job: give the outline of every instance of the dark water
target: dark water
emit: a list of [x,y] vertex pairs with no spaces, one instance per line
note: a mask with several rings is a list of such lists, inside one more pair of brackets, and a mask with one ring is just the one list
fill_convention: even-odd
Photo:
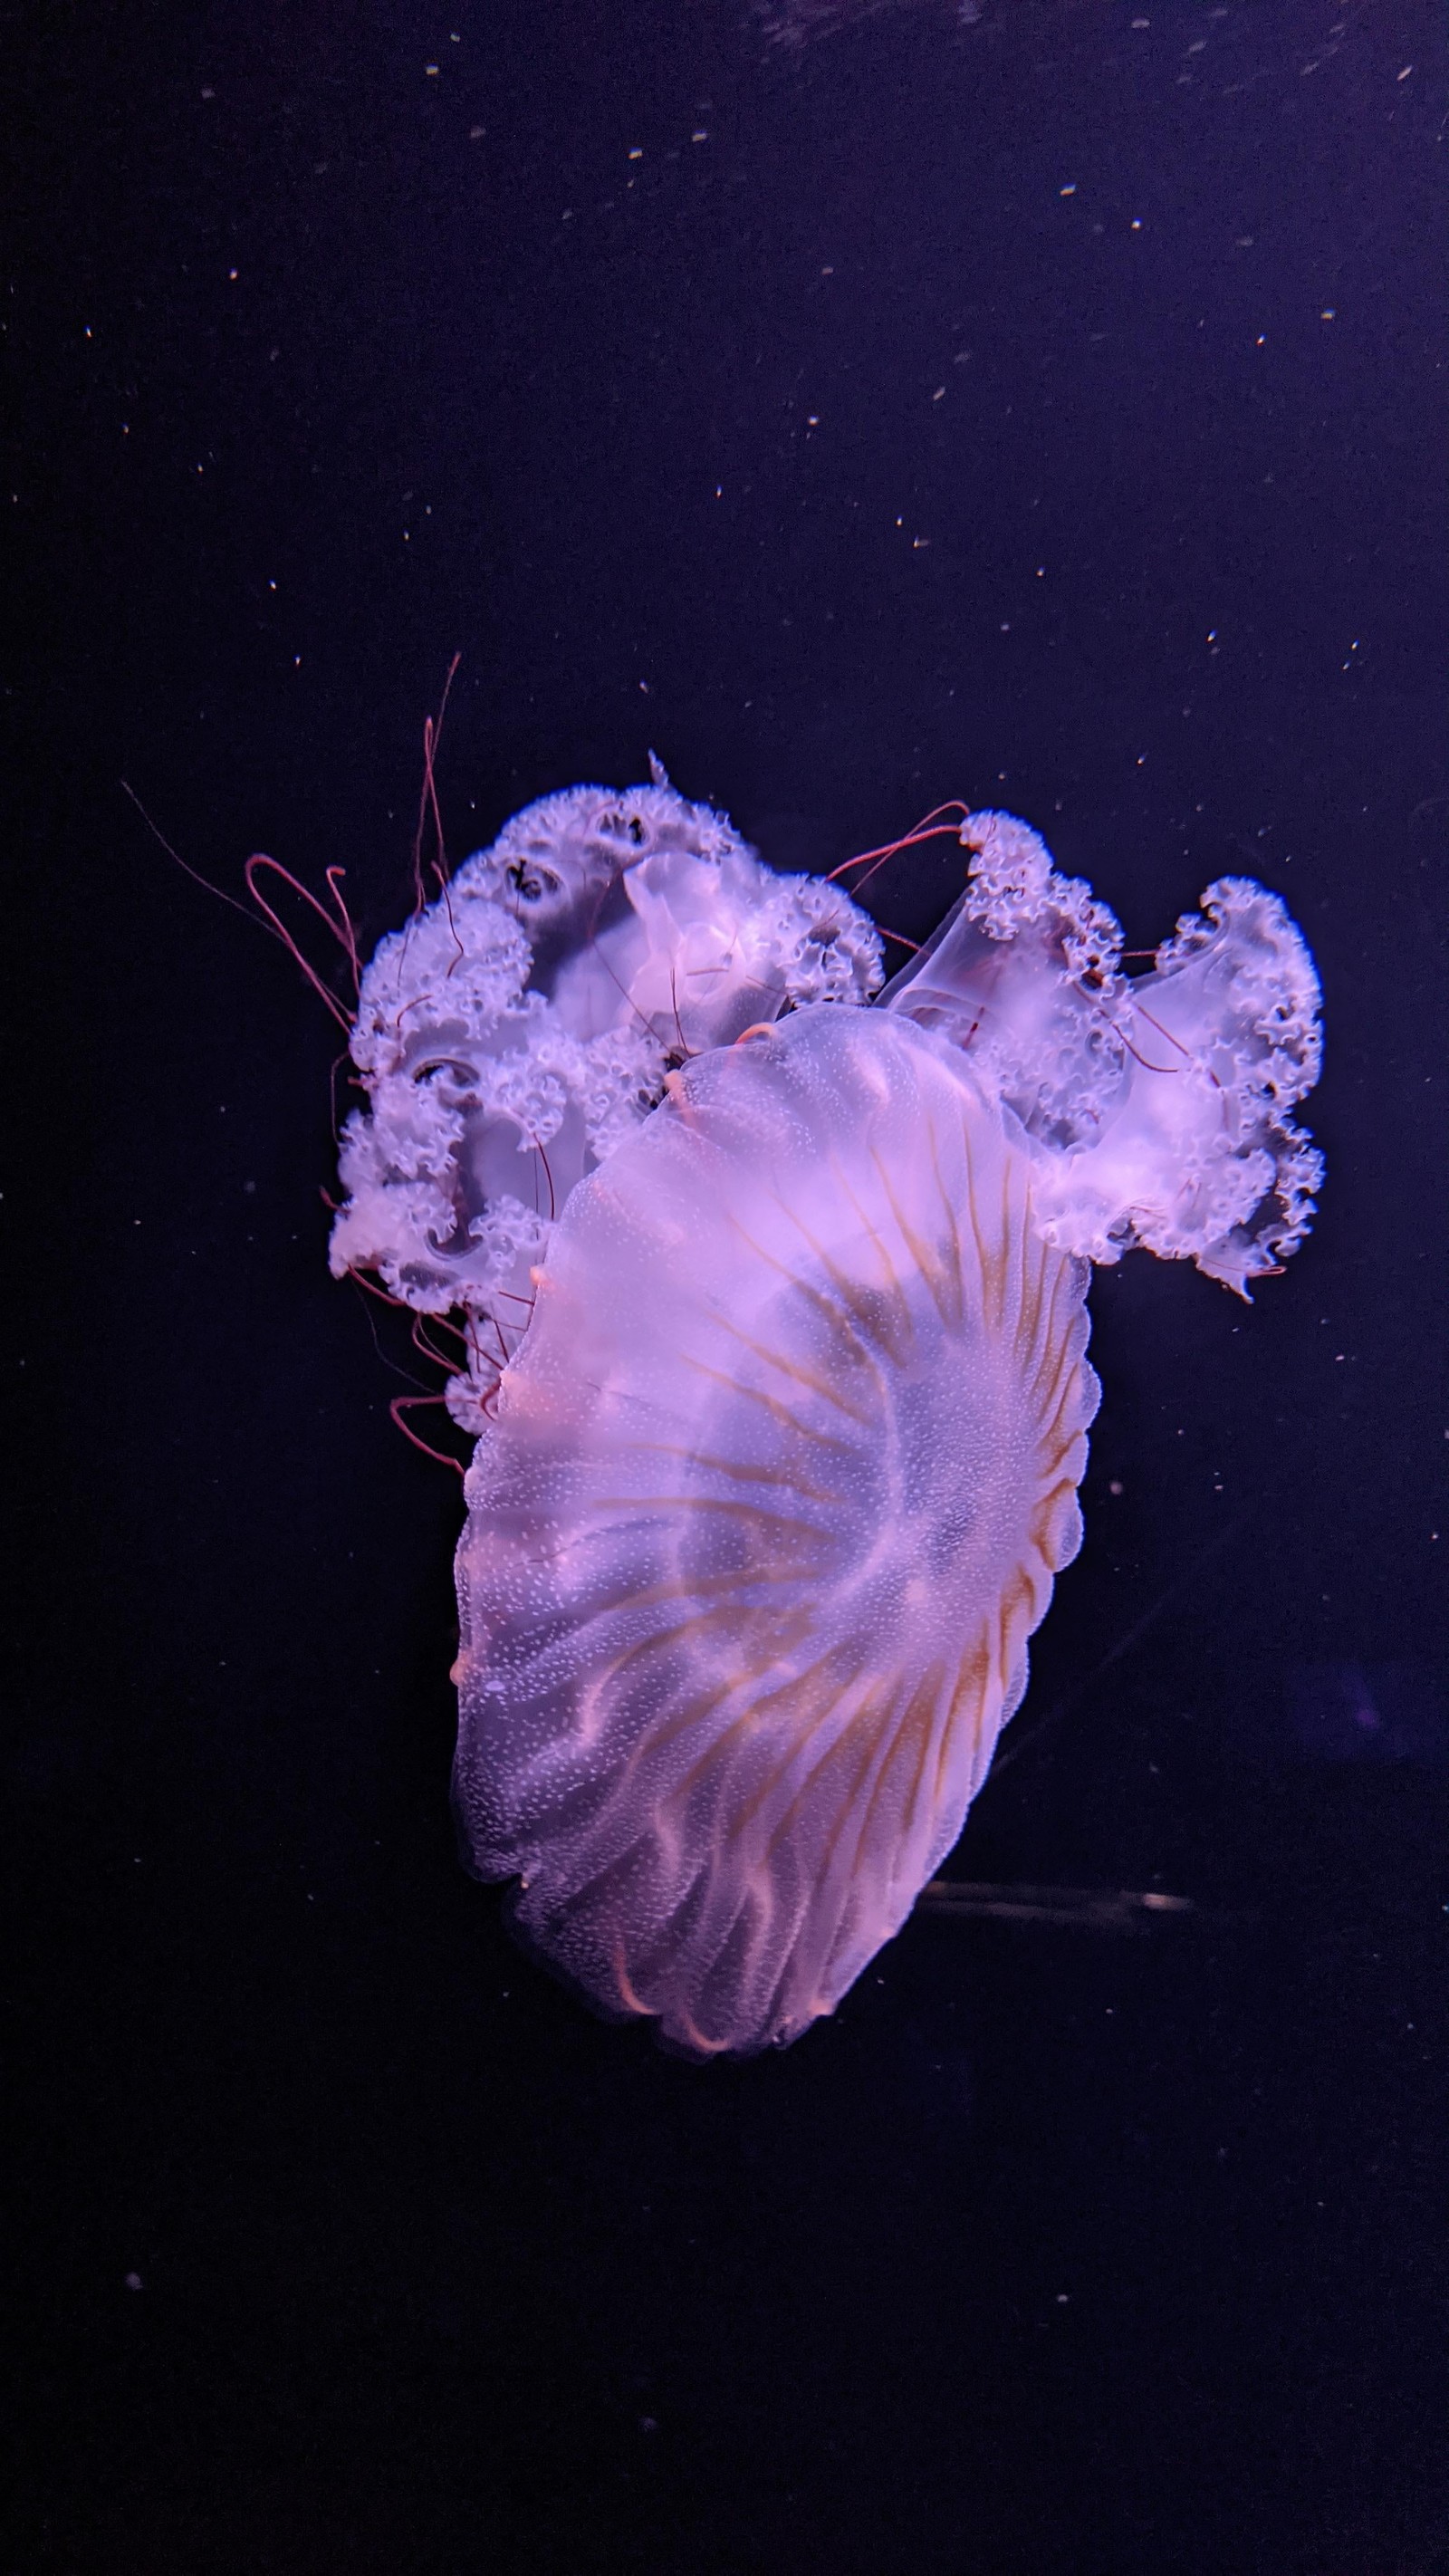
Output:
[[[742,0],[462,0],[456,15],[304,3],[289,10],[49,8],[23,33],[10,176],[12,407],[9,1280],[29,1297],[5,1345],[22,1446],[11,1454],[12,2097],[24,2115],[7,2215],[14,2462],[5,2572],[492,2570],[832,2576],[1425,2576],[1449,2565],[1449,2013],[1446,1279],[1442,40],[1430,6],[984,4],[748,9]],[[1250,1311],[1195,1273],[1137,1257],[1093,1289],[1103,1406],[1085,1492],[1088,1538],[1035,1645],[1032,1691],[950,1871],[1045,1903],[921,1913],[829,2024],[778,2060],[695,2070],[594,2022],[519,1957],[456,1858],[447,1801],[455,1486],[396,1438],[367,1314],[324,1270],[332,1027],[276,949],[170,865],[120,791],[126,778],[187,861],[230,890],[256,847],[311,879],[340,862],[369,941],[406,909],[422,725],[459,650],[440,789],[456,851],[552,786],[641,776],[650,746],[783,866],[831,866],[953,794],[1027,814],[1149,945],[1219,872],[1255,873],[1288,897],[1323,970],[1330,1053],[1309,1117],[1330,1161],[1318,1231]],[[879,881],[892,925],[919,937],[955,889],[945,859]],[[1065,1889],[1179,1895],[1195,1909],[1076,1909]]]

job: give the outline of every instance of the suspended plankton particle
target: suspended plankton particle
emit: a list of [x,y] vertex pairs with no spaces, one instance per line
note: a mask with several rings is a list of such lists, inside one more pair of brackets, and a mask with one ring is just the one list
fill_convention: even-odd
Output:
[[474,1868],[519,1883],[519,1928],[603,2010],[654,2016],[669,2043],[701,2055],[785,2043],[834,2006],[903,1918],[953,1842],[1026,1681],[1027,1643],[1081,1537],[1077,1491],[1099,1389],[1085,1357],[1089,1267],[1141,1244],[1240,1289],[1293,1251],[1309,1224],[1320,1159],[1289,1113],[1318,1073],[1317,983],[1307,949],[1277,898],[1244,880],[1221,880],[1133,981],[1114,918],[1011,816],[967,815],[968,883],[955,911],[874,1008],[879,952],[866,918],[828,885],[769,876],[723,821],[656,780],[622,797],[585,789],[528,809],[368,969],[354,1050],[373,1105],[348,1133],[334,1265],[372,1263],[410,1303],[462,1312],[472,1352],[454,1415],[478,1430],[457,1567],[462,1630],[456,1800]]

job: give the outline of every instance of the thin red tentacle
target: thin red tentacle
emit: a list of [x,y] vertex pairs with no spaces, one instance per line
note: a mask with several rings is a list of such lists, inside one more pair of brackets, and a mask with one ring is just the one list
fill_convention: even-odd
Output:
[[351,971],[355,996],[359,996],[362,970],[355,929],[340,883],[346,871],[341,865],[332,865],[323,872],[340,918],[341,928],[338,934],[347,954]]
[[1135,1001],[1134,1006],[1140,1015],[1149,1022],[1167,1042],[1175,1047],[1185,1060],[1192,1061],[1191,1050],[1156,1018],[1140,1001]]
[[406,1300],[387,1290],[373,1274],[355,1266],[349,1266],[346,1276],[369,1295],[388,1306],[402,1311],[413,1312]]
[[181,856],[162,832],[134,790],[124,778],[117,782],[137,810],[146,826],[160,846],[178,867],[208,893],[237,911],[256,927],[263,928],[256,915],[223,888],[215,885]]
[[[841,863],[828,874],[826,881],[833,882],[851,868],[871,863],[870,872],[900,851],[935,837],[948,835],[959,840],[960,826],[972,810],[962,800],[954,799],[933,809],[905,834],[880,847],[859,853]],[[943,822],[939,818],[954,812],[960,817],[957,822]]]
[[356,957],[349,920],[346,931],[340,928],[323,903],[285,867],[265,853],[254,853],[247,862],[243,873],[249,894],[339,1025],[350,1032],[355,1019],[321,978],[266,897],[260,892],[256,879],[263,869],[273,871],[317,916],[347,954]]
[[1156,1066],[1140,1052],[1126,1032],[1109,1012],[1104,1011],[1103,1015],[1108,1025],[1137,1063],[1145,1070],[1164,1076],[1176,1076],[1183,1069],[1179,1066]]
[[436,1347],[429,1336],[428,1325],[438,1324],[457,1333],[458,1328],[447,1325],[445,1318],[429,1317],[417,1314],[414,1320],[411,1336],[413,1347],[432,1364],[443,1369],[450,1378],[460,1373],[460,1363],[453,1357]]
[[440,1395],[397,1396],[390,1401],[389,1412],[395,1425],[411,1443],[427,1457],[452,1469],[463,1480],[467,1469],[456,1457],[429,1444],[415,1432],[404,1418],[405,1412],[419,1407],[445,1404],[445,1398]]
[[436,786],[435,765],[452,684],[461,660],[461,653],[455,653],[448,669],[436,719],[429,716],[424,723],[424,766],[413,852],[415,912],[420,913],[426,908],[423,868],[423,846],[428,820],[431,815],[437,844],[435,868],[444,882],[447,877],[445,839]]

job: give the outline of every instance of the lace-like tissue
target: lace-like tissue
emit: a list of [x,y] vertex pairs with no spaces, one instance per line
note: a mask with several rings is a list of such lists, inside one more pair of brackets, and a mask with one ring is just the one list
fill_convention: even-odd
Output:
[[1321,1062],[1318,980],[1308,948],[1280,899],[1248,879],[1220,878],[1203,894],[1203,913],[1183,916],[1143,978],[1123,974],[1121,928],[1084,881],[1060,876],[1038,834],[1012,816],[987,811],[966,817],[960,836],[973,857],[966,891],[931,940],[889,988],[883,1001],[959,1044],[994,1091],[1034,1162],[1036,1220],[1050,1241],[1102,1264],[1139,1245],[1167,1258],[1185,1257],[1247,1298],[1249,1278],[1278,1269],[1309,1230],[1322,1159],[1288,1113],[1317,1080]]
[[447,1389],[450,1412],[469,1433],[482,1429],[485,1402],[527,1324],[551,1227],[576,1185],[611,1154],[660,1100],[670,1068],[806,1003],[866,1002],[881,983],[881,941],[869,919],[840,890],[813,877],[772,875],[719,812],[679,797],[658,768],[651,784],[623,792],[584,786],[535,802],[457,870],[442,897],[381,943],[364,975],[351,1051],[370,1101],[347,1121],[340,1156],[347,1199],[332,1230],[331,1270],[371,1270],[416,1311],[461,1316],[469,1361]]

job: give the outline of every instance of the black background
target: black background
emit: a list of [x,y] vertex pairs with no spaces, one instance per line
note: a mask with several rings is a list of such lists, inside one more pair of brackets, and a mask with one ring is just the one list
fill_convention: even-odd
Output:
[[[12,2096],[24,2113],[3,2267],[16,2367],[6,2571],[601,2569],[882,2576],[1420,2576],[1447,2566],[1449,1739],[1443,1656],[1446,1281],[1442,79],[1437,6],[1100,0],[909,0],[781,46],[739,0],[91,8],[55,1],[10,22],[10,779],[6,1277],[29,1295],[4,1350],[22,1441],[11,1453]],[[325,1268],[333,1027],[279,949],[172,865],[121,790],[125,778],[184,860],[230,892],[257,847],[312,881],[340,862],[367,943],[406,911],[423,720],[458,650],[440,789],[455,856],[548,788],[641,776],[649,746],[784,866],[830,866],[952,794],[1027,814],[1149,945],[1219,872],[1254,872],[1289,898],[1323,969],[1330,1053],[1310,1115],[1331,1167],[1319,1230],[1253,1307],[1144,1255],[1097,1281],[1088,1538],[1035,1645],[1032,1690],[950,1868],[961,1878],[1188,1895],[1145,1937],[920,1914],[826,2025],[780,2059],[693,2069],[594,2021],[520,1957],[456,1858],[448,1804],[456,1483],[393,1432],[397,1350]],[[876,881],[881,916],[918,937],[960,883],[948,850]]]

